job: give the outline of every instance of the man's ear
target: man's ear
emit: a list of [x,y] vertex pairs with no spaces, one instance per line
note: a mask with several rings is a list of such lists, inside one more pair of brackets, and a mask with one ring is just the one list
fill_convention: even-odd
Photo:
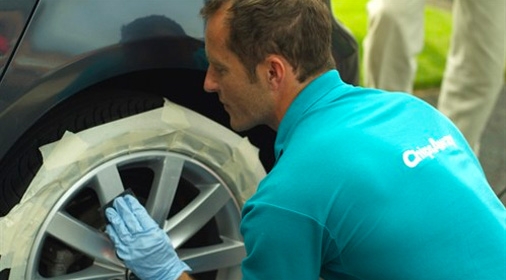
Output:
[[271,55],[266,58],[265,63],[266,68],[267,72],[267,76],[269,85],[274,89],[278,89],[281,83],[282,83],[286,76],[287,65],[285,65],[285,61],[278,56],[274,55]]

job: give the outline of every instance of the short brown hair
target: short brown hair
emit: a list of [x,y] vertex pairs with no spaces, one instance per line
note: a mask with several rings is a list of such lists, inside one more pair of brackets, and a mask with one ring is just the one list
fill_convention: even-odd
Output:
[[297,78],[301,82],[312,76],[335,67],[331,52],[331,36],[332,20],[330,11],[323,1],[319,0],[209,0],[201,11],[203,18],[207,20],[212,16],[226,3],[232,2],[231,8],[227,11],[228,15],[227,22],[230,32],[227,42],[227,47],[240,58],[248,72],[251,80],[256,81],[256,66],[270,54],[282,55],[291,65],[297,73]]

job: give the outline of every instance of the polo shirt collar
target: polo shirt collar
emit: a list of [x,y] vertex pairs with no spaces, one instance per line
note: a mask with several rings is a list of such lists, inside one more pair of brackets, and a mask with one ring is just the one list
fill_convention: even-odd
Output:
[[282,150],[289,135],[294,126],[297,124],[299,119],[316,103],[329,93],[332,89],[345,84],[342,80],[337,70],[329,70],[309,83],[297,96],[289,107],[278,128],[274,149],[276,162],[282,154]]

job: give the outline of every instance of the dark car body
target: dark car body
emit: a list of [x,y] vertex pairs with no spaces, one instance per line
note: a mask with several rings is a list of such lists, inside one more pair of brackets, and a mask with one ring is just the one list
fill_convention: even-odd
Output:
[[[206,0],[0,0],[0,219],[5,216],[19,203],[43,162],[39,148],[62,138],[66,131],[78,132],[163,106],[165,98],[229,128],[228,117],[216,95],[204,92],[202,87],[208,65],[205,54],[204,37],[205,23],[198,13]],[[333,52],[343,79],[351,83],[358,83],[358,52],[355,38],[336,20],[333,35]],[[39,240],[38,251],[31,255],[29,267],[36,277],[66,274],[78,269],[63,264],[67,262],[46,254],[50,251],[67,252],[58,242],[48,241],[48,245]],[[241,134],[260,150],[260,159],[267,172],[274,164],[273,153],[274,131],[266,127],[258,127]],[[233,272],[219,270],[222,263],[224,267],[238,264],[236,259],[231,264],[227,258],[218,259],[210,256],[213,265],[201,264],[203,274],[196,279],[231,279]],[[36,271],[42,266],[55,269],[65,265],[65,272]],[[0,279],[9,279],[10,268],[0,271]],[[243,255],[243,248],[238,249],[231,256]],[[199,234],[206,237],[209,231],[206,226]],[[240,209],[231,209],[229,214],[235,217]],[[240,239],[235,223],[232,235]],[[204,166],[196,174],[208,172]],[[82,215],[91,209],[80,209]],[[94,273],[86,272],[88,278]],[[214,269],[210,276],[206,272]],[[61,279],[82,279],[78,278],[56,278]],[[92,261],[86,260],[88,266]]]
[[[203,73],[206,69],[202,43],[204,24],[198,15],[203,1],[152,1],[148,3],[140,1],[62,0],[40,1],[17,1],[1,0],[0,5],[1,16],[0,23],[4,30],[2,36],[8,40],[8,49],[0,57],[0,132],[2,136],[0,144],[0,157],[4,156],[9,149],[34,122],[56,105],[66,100],[87,87],[130,73],[137,72],[128,79],[132,84],[149,70],[175,70],[166,81],[202,84],[191,74],[196,72]],[[127,28],[136,22],[144,21],[140,28]],[[177,74],[177,70],[181,70],[182,74]]]

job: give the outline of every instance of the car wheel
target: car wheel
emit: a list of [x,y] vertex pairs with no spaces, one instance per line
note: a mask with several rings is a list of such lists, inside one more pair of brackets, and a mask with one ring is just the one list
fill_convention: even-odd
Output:
[[254,191],[257,184],[265,172],[258,158],[258,151],[245,139],[216,123],[186,108],[167,102],[164,107],[93,127],[75,134],[68,132],[58,141],[41,148],[44,163],[30,183],[21,201],[0,222],[3,242],[0,246],[0,270],[6,268],[10,270],[10,279],[129,279],[128,272],[115,255],[112,244],[104,233],[105,223],[101,208],[126,189],[131,189],[152,216],[169,235],[179,255],[191,267],[194,279],[241,279],[240,263],[245,254],[244,245],[239,231],[240,211],[243,203]]

